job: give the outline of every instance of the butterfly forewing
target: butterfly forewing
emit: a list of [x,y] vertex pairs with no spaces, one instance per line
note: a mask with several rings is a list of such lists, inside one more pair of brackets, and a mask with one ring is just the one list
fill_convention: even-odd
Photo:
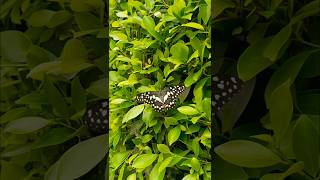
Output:
[[155,110],[159,112],[171,109],[176,105],[176,102],[179,96],[185,89],[185,87],[183,86],[172,86],[165,89],[161,91],[156,91],[143,93],[139,95],[138,95],[136,99],[138,103],[146,103],[151,105]]

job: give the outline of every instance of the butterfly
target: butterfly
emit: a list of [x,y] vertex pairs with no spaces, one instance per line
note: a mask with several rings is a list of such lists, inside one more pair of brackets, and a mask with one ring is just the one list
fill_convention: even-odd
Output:
[[160,91],[153,91],[147,92],[140,94],[136,97],[136,100],[139,104],[144,103],[150,104],[154,109],[155,111],[160,112],[161,112],[174,108],[176,104],[178,97],[185,91],[186,87],[182,85],[178,85],[174,86],[171,86],[164,89]]
[[90,131],[96,134],[103,134],[107,133],[108,129],[108,100],[100,100],[90,105],[87,109],[83,116],[83,120],[85,124],[86,124]]
[[243,86],[243,81],[242,81],[238,78],[234,76],[228,76],[230,77],[216,75],[212,77],[212,97],[212,103],[211,104],[214,111],[215,112],[219,112],[224,104],[225,104],[231,100],[234,96],[240,92]]

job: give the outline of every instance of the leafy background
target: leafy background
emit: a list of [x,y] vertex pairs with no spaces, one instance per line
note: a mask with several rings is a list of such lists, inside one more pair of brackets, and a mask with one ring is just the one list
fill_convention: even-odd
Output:
[[[212,119],[214,125],[212,142],[215,153],[213,164],[213,179],[319,179],[319,88],[320,67],[319,62],[319,13],[320,9],[319,0],[256,1],[212,0],[213,32],[213,73],[236,74],[247,83],[243,91],[231,102],[225,106],[217,118]],[[107,8],[106,3],[98,0],[32,1],[28,0],[2,0],[0,9],[1,27],[1,84],[1,107],[1,179],[75,179],[94,179],[103,178],[104,165],[96,166],[106,152],[105,136],[92,137],[83,126],[81,118],[87,103],[106,98],[108,81],[107,43],[105,38],[108,34],[106,16]],[[167,52],[161,41],[152,43],[149,48],[143,43],[140,48],[149,50],[153,54],[141,53],[146,64],[123,66],[120,75],[124,77],[121,82],[130,78],[124,72],[128,70],[137,72],[137,80],[148,79],[131,87],[128,80],[121,89],[130,88],[132,96],[149,88],[159,89],[166,85],[174,84],[181,81],[157,80],[158,72],[164,75],[166,59],[173,56],[168,46]],[[197,152],[194,147],[181,145],[182,137],[187,135],[182,126],[193,125],[188,119],[178,120],[181,131],[179,140],[169,145],[165,136],[160,143],[155,142],[157,137],[153,135],[150,141],[156,145],[144,149],[142,138],[148,141],[148,136],[129,136],[136,138],[138,152],[157,154],[161,151],[168,152],[165,146],[156,146],[161,143],[169,147],[170,152],[178,148],[189,151],[189,155]],[[132,1],[138,16],[148,15],[158,24],[162,16],[157,18],[155,8],[165,9],[161,4],[165,2],[170,6],[174,4],[171,1],[140,2],[147,5],[145,9],[137,10],[140,5]],[[150,24],[144,27],[137,26],[136,37],[139,43],[144,38],[157,39],[159,34],[167,38],[168,29],[157,33],[149,29]],[[166,167],[166,174],[171,171],[178,177],[197,172],[190,169],[197,169],[197,163],[189,161],[183,170],[176,171]],[[199,23],[209,32],[208,13],[205,9],[203,15],[193,12],[190,21]],[[203,64],[199,64],[186,68],[184,63],[178,67],[188,71],[178,71],[182,79],[199,71]],[[197,84],[192,84],[189,95],[181,100],[183,105],[198,108],[193,92]],[[210,143],[210,134],[200,144],[201,150],[196,159],[210,161],[204,156]],[[143,115],[148,107],[143,107],[142,115],[129,120],[121,129],[125,130],[135,125],[132,121],[140,121],[146,127]],[[123,167],[124,175],[140,176],[132,161]],[[155,70],[149,65],[158,49],[163,53],[164,61],[158,58],[159,69]],[[189,49],[189,55],[196,50],[188,43],[196,29],[186,26],[192,32],[185,35],[184,43]],[[113,47],[120,46],[128,54],[133,45],[122,42],[118,44],[117,36],[113,36]],[[129,102],[128,107],[116,110],[122,116],[134,106],[132,97],[122,96]],[[209,97],[210,82],[206,82],[203,89],[203,97]],[[126,146],[120,143],[122,151],[135,149],[134,141]],[[204,116],[195,123],[203,129],[208,119]],[[152,165],[141,172],[146,173],[156,165],[161,155],[157,155]],[[129,6],[113,7],[120,12],[125,11]],[[117,22],[120,18],[111,12],[110,19]],[[200,73],[201,79],[210,74],[206,68],[204,73]],[[183,25],[185,21],[180,21],[176,24],[170,21],[164,24]],[[170,48],[176,44],[177,40],[169,39]],[[204,44],[206,38],[197,34],[202,41],[199,47]],[[122,33],[131,38],[132,33],[121,30]],[[175,119],[167,118],[168,123],[175,123]],[[199,135],[199,131],[187,136],[193,137]],[[166,121],[163,117],[158,117],[157,122]],[[127,16],[132,17],[132,11],[127,10]],[[172,153],[164,153],[163,158],[168,157]],[[201,57],[199,50],[194,60]],[[208,168],[201,163],[202,171]],[[170,124],[168,130],[178,125]],[[111,31],[118,31],[111,24]],[[206,5],[210,2],[194,2]],[[113,98],[119,98],[120,94],[114,94]],[[143,130],[152,135],[156,132]],[[180,30],[180,25],[176,32],[184,34]],[[146,69],[133,69],[137,67],[143,67]],[[170,115],[179,114],[178,110]],[[206,49],[210,49],[208,45],[204,45]],[[133,133],[141,132],[133,129]],[[116,149],[112,145],[111,152]],[[148,11],[153,5],[153,11]]]
[[[202,0],[198,1],[191,0],[147,1],[119,1],[110,1],[109,34],[110,38],[109,67],[110,126],[109,179],[211,179],[211,139],[210,120],[211,116],[210,99],[211,53],[210,55],[211,42],[210,35],[211,29],[209,25],[211,2]],[[170,86],[183,84],[188,88],[180,100],[180,104],[175,109],[162,113],[155,112],[150,105],[142,104],[138,105],[135,101],[136,95],[149,91],[158,91]]]
[[104,179],[106,165],[105,161],[99,164],[107,153],[107,135],[93,137],[81,121],[87,105],[101,99],[107,99],[107,43],[106,38],[108,33],[107,28],[106,3],[100,0],[34,1],[26,0],[3,0],[1,4],[0,12],[1,24],[1,109],[1,180],[32,179]]
[[215,157],[213,161],[213,179],[261,179],[265,180],[278,179],[319,179],[319,155],[320,99],[319,88],[320,63],[319,58],[320,48],[319,23],[320,1],[305,0],[301,1],[253,1],[213,0],[213,36],[214,68],[220,72],[232,73],[236,71],[238,75],[246,84],[241,93],[225,106],[214,122],[213,138]]

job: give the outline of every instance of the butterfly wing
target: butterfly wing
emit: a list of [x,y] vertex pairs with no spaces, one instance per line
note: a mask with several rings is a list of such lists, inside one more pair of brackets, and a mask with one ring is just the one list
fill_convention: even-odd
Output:
[[185,87],[183,86],[172,86],[170,87],[165,89],[161,91],[148,92],[140,94],[136,97],[136,101],[139,103],[146,103],[151,105],[155,110],[156,111],[161,112],[170,109],[172,109],[176,104],[177,99],[181,93],[185,90]]
[[89,130],[96,134],[102,134],[107,133],[108,129],[108,100],[102,100],[98,101],[93,104],[89,105],[83,117],[83,120],[84,122],[87,126]]
[[214,76],[212,78],[212,88],[213,92],[212,103],[213,110],[216,112],[220,111],[223,105],[231,100],[232,97],[239,93],[243,85],[243,83],[239,78],[232,76],[230,77]]

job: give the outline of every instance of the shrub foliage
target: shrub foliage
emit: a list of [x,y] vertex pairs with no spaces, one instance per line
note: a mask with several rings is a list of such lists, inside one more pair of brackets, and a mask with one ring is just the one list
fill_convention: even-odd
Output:
[[239,76],[247,84],[239,95],[232,102],[225,106],[220,116],[221,121],[213,122],[216,128],[213,132],[213,139],[215,155],[213,179],[246,179],[250,178],[267,180],[272,179],[319,179],[319,124],[320,120],[319,95],[319,56],[320,51],[319,26],[320,1],[252,1],[214,0],[213,5],[213,34],[215,38],[213,47],[215,68],[223,64],[219,70],[225,72],[236,69]]
[[106,7],[104,2],[100,0],[41,1],[19,0],[3,0],[1,4],[0,12],[1,22],[0,44],[1,58],[1,152],[1,179],[8,180],[28,179],[32,180],[37,179],[104,179],[105,162],[95,168],[95,173],[87,173],[92,169],[102,160],[107,153],[107,136],[103,135],[91,138],[91,134],[87,130],[83,123],[82,118],[88,103],[101,99],[107,98],[107,39]]
[[[210,1],[179,0],[169,1],[125,1],[118,3],[110,1],[109,33],[110,39],[109,64],[110,128],[110,150],[109,155],[110,179],[134,178],[143,179],[210,179],[211,163],[210,149],[211,145],[210,114],[210,77],[211,73],[210,34],[211,28],[209,24],[210,14]],[[184,85],[188,88],[176,108],[162,113],[154,111],[150,105],[144,104],[138,105],[135,101],[136,95],[149,91],[158,91],[172,85]]]

